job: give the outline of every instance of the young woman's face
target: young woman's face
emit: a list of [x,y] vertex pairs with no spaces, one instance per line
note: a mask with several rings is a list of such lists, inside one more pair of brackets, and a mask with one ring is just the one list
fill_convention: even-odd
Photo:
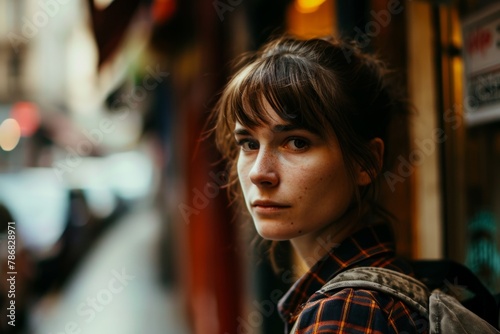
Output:
[[354,196],[354,187],[350,182],[338,142],[335,138],[325,139],[305,129],[295,128],[281,118],[267,105],[269,118],[265,125],[249,129],[237,123],[234,132],[237,143],[241,147],[237,163],[238,176],[243,192],[246,205],[252,217],[258,233],[265,239],[278,240],[285,240],[307,235],[316,235],[338,220],[347,210]]

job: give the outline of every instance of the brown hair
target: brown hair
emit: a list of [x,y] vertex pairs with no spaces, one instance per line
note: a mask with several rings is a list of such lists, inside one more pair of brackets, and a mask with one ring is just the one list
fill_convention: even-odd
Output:
[[236,166],[239,150],[233,137],[234,126],[236,121],[249,128],[261,125],[266,121],[265,103],[267,102],[282,119],[292,124],[311,131],[323,137],[329,136],[333,134],[337,137],[351,180],[355,185],[354,167],[356,163],[369,173],[372,180],[370,185],[357,190],[355,194],[358,203],[365,199],[373,201],[376,191],[376,179],[380,172],[378,161],[369,146],[370,139],[379,138],[385,142],[387,128],[395,109],[399,106],[392,94],[387,79],[388,70],[376,57],[362,53],[354,44],[332,39],[313,39],[303,40],[287,36],[270,41],[257,52],[244,55],[238,63],[239,70],[232,76],[222,93],[215,108],[215,137],[216,143],[224,158],[228,161],[229,175],[229,188],[234,199],[241,198],[241,190],[238,183]]

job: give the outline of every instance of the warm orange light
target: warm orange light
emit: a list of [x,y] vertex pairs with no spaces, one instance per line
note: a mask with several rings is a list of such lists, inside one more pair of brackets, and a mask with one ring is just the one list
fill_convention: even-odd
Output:
[[336,9],[334,0],[330,0],[322,2],[318,9],[311,13],[303,13],[299,11],[299,6],[296,0],[288,7],[287,14],[287,30],[290,34],[304,38],[308,38],[320,36],[334,35],[337,34]]
[[174,14],[176,10],[176,0],[155,0],[152,7],[153,18],[155,22],[160,23],[160,24],[165,22],[169,20]]
[[34,134],[38,128],[40,124],[40,117],[38,107],[34,103],[28,102],[19,102],[14,104],[11,111],[11,118],[15,119],[18,123],[21,129],[21,135],[24,137],[28,137]]
[[324,3],[327,0],[295,0],[295,5],[298,11],[302,13],[310,13],[314,12],[318,9],[320,5]]
[[5,151],[12,151],[16,147],[19,142],[21,135],[21,129],[17,121],[10,118],[3,121],[0,125],[0,147]]

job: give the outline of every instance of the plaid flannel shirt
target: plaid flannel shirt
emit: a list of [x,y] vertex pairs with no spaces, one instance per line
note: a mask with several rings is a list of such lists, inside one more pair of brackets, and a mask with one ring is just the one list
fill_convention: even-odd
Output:
[[285,322],[285,333],[289,333],[294,324],[298,320],[297,334],[328,333],[384,334],[389,333],[417,333],[424,334],[428,333],[428,320],[401,301],[383,293],[370,290],[347,288],[322,294],[316,293],[326,282],[341,272],[351,268],[363,266],[382,267],[413,275],[411,268],[403,261],[396,258],[392,232],[389,224],[377,224],[363,228],[345,240],[337,247],[333,249],[319,261],[302,277],[295,283],[279,302],[278,307],[281,316]]

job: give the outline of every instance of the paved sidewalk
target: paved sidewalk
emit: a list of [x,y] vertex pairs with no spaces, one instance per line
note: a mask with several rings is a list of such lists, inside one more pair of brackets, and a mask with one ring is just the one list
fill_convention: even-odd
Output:
[[174,293],[167,291],[160,286],[157,273],[158,241],[160,234],[160,219],[155,211],[142,208],[128,214],[102,236],[65,286],[59,293],[46,296],[37,306],[33,314],[32,324],[35,329],[33,334],[57,334],[64,333],[97,334],[142,334],[163,334],[167,333],[184,334],[188,332],[183,322],[182,309],[176,301]]

